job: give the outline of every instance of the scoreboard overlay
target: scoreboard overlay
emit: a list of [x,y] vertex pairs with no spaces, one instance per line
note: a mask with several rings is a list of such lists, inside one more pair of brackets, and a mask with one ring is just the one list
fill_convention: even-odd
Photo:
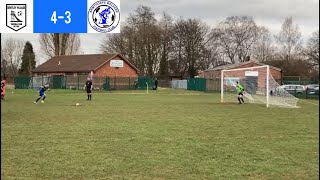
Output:
[[3,33],[120,33],[120,20],[121,16],[120,9],[120,0],[45,0],[47,1],[39,0],[0,0],[0,32]]

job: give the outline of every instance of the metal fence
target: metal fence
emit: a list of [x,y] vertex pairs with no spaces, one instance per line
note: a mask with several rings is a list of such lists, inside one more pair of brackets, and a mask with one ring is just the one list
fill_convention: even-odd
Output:
[[188,81],[186,80],[172,80],[170,83],[170,87],[174,89],[187,89],[188,85]]
[[[83,89],[87,78],[87,75],[71,76],[53,76],[49,77],[45,76],[31,77],[17,77],[14,79],[15,89],[26,89],[37,88],[42,85],[49,84],[51,89]],[[131,77],[93,77],[93,85],[95,90],[142,90],[147,88],[152,89],[154,88],[154,79],[150,77],[139,77],[135,78]],[[174,80],[170,81],[164,80],[159,80],[159,86],[164,85],[176,89],[183,89],[199,91],[208,92],[220,92],[221,83],[220,79],[193,78],[185,80]],[[319,99],[319,91],[314,91],[307,90],[302,93],[300,92],[289,92],[297,97],[302,98],[306,98]],[[308,84],[317,84],[317,81],[312,81],[302,81]],[[280,84],[280,80],[276,81]],[[295,82],[294,84],[300,84]]]
[[[87,75],[72,76],[74,75],[68,75],[64,76],[49,76],[51,77],[46,76],[28,77],[25,76],[15,77],[14,81],[15,89],[31,89],[38,88],[43,85],[48,84],[50,88],[55,89],[83,89],[87,79]],[[154,86],[154,79],[149,77],[135,77],[137,78],[131,77],[93,77],[93,86],[95,90],[117,90],[146,89],[147,87],[151,90]]]
[[43,85],[48,84],[50,84],[50,77],[48,76],[41,76],[39,77],[34,77],[30,78],[29,87],[35,89],[37,89]]
[[302,85],[315,84],[319,84],[319,80],[283,80],[283,84],[289,84]]
[[220,92],[221,88],[221,83],[220,79],[215,79],[197,78],[191,78],[187,80],[174,80],[170,82],[171,86],[169,87],[176,89],[184,89],[200,91],[211,92],[216,92],[216,91]]
[[221,80],[219,79],[207,79],[206,88],[208,92],[220,92],[221,90]]
[[313,90],[305,89],[307,90],[300,92],[302,91],[293,90],[295,91],[290,91],[288,92],[298,98],[307,99],[319,99],[319,90]]

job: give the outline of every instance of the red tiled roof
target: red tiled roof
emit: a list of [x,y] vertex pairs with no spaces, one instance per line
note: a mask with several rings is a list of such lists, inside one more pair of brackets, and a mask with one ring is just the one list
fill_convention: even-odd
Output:
[[85,54],[83,55],[71,55],[57,56],[53,57],[33,70],[32,72],[36,73],[40,73],[67,72],[89,72],[94,71],[101,66],[106,63],[114,57],[118,55],[119,56],[125,61],[133,68],[137,71],[139,70],[133,65],[125,58],[120,54]]

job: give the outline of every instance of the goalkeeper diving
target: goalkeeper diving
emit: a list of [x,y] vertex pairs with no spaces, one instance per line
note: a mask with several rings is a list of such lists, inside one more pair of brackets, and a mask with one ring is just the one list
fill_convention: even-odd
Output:
[[240,105],[241,104],[245,102],[244,101],[243,97],[244,89],[242,85],[237,81],[236,83],[237,97],[238,100]]

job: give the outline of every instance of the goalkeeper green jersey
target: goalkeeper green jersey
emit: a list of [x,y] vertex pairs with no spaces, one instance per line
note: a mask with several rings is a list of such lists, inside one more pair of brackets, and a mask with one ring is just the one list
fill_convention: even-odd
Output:
[[237,93],[242,93],[244,90],[244,88],[239,84],[237,84],[236,87]]

